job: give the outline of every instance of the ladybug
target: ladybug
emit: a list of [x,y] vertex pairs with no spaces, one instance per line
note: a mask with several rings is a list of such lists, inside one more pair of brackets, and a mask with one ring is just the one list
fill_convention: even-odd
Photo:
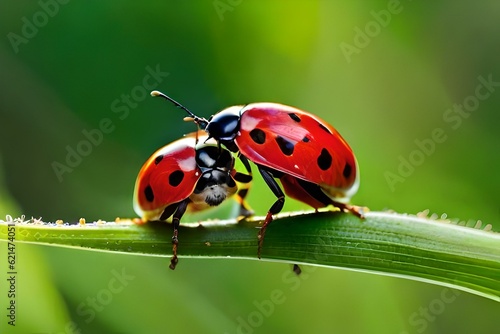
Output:
[[[178,228],[182,217],[186,211],[195,212],[219,205],[226,199],[236,194],[241,207],[241,215],[248,216],[251,212],[244,200],[248,189],[244,186],[238,191],[237,181],[243,184],[248,184],[252,179],[251,175],[243,174],[235,171],[234,166],[235,160],[229,151],[221,148],[214,141],[210,142],[206,133],[200,131],[188,135],[159,149],[145,162],[140,171],[137,178],[134,191],[134,210],[142,218],[142,222],[172,219],[174,231],[172,239],[173,247],[173,255],[169,268],[175,269],[177,262]],[[197,144],[199,140],[205,140],[203,144]]]
[[[208,119],[197,116],[174,100],[159,91],[153,91],[150,95],[163,97],[188,113],[190,118],[207,132],[208,138],[212,138],[232,152],[237,152],[241,160],[248,165],[248,159],[255,164],[266,183],[277,198],[269,210],[258,235],[258,255],[259,259],[267,226],[272,222],[273,216],[282,210],[285,200],[285,195],[305,203],[316,209],[332,205],[343,211],[348,211],[363,219],[362,208],[346,204],[359,188],[359,168],[353,151],[339,133],[327,122],[312,114],[293,107],[275,103],[253,103],[242,106],[232,106],[217,113]],[[284,192],[279,185],[275,179],[280,179]]]

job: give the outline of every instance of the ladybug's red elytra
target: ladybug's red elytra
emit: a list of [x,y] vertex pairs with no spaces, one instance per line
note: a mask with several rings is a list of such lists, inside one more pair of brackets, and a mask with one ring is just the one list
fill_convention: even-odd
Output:
[[[242,106],[233,106],[220,111],[207,120],[194,114],[176,101],[161,92],[153,91],[151,96],[161,96],[187,112],[192,120],[205,130],[209,138],[212,138],[232,152],[236,152],[246,167],[249,159],[255,164],[266,183],[277,198],[270,208],[258,235],[258,253],[259,259],[267,226],[272,222],[272,216],[280,212],[284,206],[285,194],[309,205],[316,209],[332,205],[344,211],[351,212],[362,219],[362,208],[347,204],[359,187],[359,168],[353,151],[339,133],[327,122],[312,114],[293,107],[275,103],[253,103]],[[281,181],[284,192],[276,181],[277,178]]]
[[134,209],[143,221],[166,220],[171,217],[174,229],[172,240],[173,244],[173,256],[171,260],[170,268],[174,270],[177,263],[178,228],[181,218],[186,211],[195,212],[219,205],[227,198],[235,194],[241,206],[241,215],[248,216],[251,212],[244,200],[248,190],[243,186],[238,192],[238,187],[235,181],[247,185],[252,179],[251,175],[239,173],[234,168],[234,159],[230,152],[219,147],[214,140],[209,141],[205,132],[200,131],[186,136],[159,149],[145,162],[138,175],[135,186],[134,195]]

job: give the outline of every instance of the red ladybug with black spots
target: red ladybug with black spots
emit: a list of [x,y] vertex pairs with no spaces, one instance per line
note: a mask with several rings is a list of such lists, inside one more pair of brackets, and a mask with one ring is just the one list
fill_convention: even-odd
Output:
[[[357,191],[359,184],[359,168],[353,152],[347,143],[337,131],[325,121],[312,114],[293,107],[275,103],[254,103],[241,106],[233,106],[220,111],[207,120],[194,114],[186,108],[161,92],[153,91],[151,96],[161,96],[187,112],[192,120],[205,130],[209,137],[214,139],[232,152],[237,152],[245,166],[249,166],[247,159],[255,164],[266,183],[277,198],[270,208],[258,235],[259,244],[258,251],[259,258],[267,226],[272,222],[273,216],[282,210],[285,200],[285,194],[309,205],[316,209],[332,205],[344,211],[349,211],[362,218],[362,208],[346,204]],[[280,179],[283,191],[275,179]]]
[[199,131],[167,145],[158,150],[145,162],[138,175],[135,186],[134,195],[134,209],[144,222],[157,220],[164,221],[171,217],[174,229],[172,240],[173,244],[173,256],[171,260],[170,268],[174,270],[177,263],[178,229],[182,217],[186,211],[195,212],[219,205],[226,199],[236,194],[236,198],[241,206],[241,215],[248,216],[251,212],[244,201],[247,191],[247,187],[242,187],[238,192],[238,187],[235,181],[248,185],[252,178],[250,175],[240,173],[234,170],[234,158],[230,152],[219,147],[215,141],[209,141],[206,133]]

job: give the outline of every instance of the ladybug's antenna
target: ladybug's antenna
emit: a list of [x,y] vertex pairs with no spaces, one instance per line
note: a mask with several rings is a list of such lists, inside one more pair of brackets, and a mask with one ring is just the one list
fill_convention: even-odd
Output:
[[155,90],[150,93],[152,95],[151,96],[155,97],[159,96],[167,100],[172,103],[178,108],[182,109],[188,113],[191,119],[192,120],[197,124],[204,128],[208,123],[208,121],[204,118],[199,117],[194,114],[188,109],[173,99],[163,93]]

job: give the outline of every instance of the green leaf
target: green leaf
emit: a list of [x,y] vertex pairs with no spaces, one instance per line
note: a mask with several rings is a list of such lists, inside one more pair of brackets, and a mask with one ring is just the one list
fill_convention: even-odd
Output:
[[[380,212],[368,212],[363,220],[351,214],[336,212],[320,212],[316,213],[296,213],[279,215],[268,228],[262,251],[262,260],[300,264],[310,264],[362,271],[422,281],[451,287],[500,301],[500,234],[479,229],[480,223],[474,228],[453,224],[449,221],[400,214]],[[137,225],[129,221],[70,224],[43,223],[32,219],[26,223],[18,219],[5,222],[0,221],[0,241],[8,241],[9,237],[15,236],[15,241],[49,245],[154,256],[170,256],[172,251],[171,237],[172,225],[158,222]],[[238,223],[231,221],[208,221],[195,224],[184,224],[179,231],[179,255],[181,259],[177,270],[182,270],[182,257],[257,259],[257,231],[263,217],[256,217]]]

